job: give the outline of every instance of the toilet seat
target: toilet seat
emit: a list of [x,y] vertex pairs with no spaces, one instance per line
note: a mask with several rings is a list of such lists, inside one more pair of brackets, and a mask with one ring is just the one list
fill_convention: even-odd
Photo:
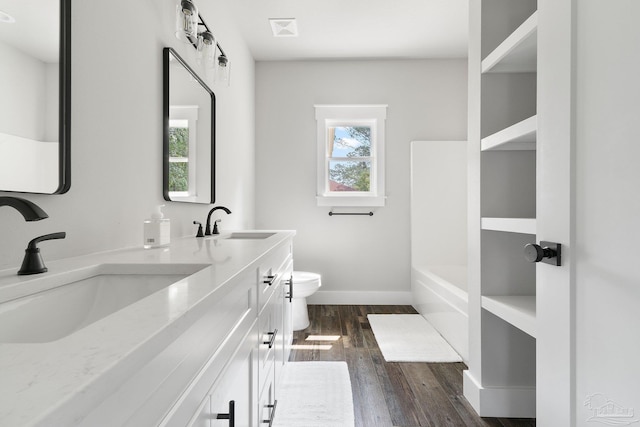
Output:
[[321,285],[321,275],[316,273],[301,271],[293,271],[293,280],[294,298],[301,298],[309,296],[315,292]]

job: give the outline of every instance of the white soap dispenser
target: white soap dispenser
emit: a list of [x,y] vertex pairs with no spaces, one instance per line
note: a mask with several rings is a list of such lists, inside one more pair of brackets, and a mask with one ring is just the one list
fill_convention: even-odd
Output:
[[150,218],[144,221],[144,247],[145,249],[170,245],[170,220],[164,217],[162,210],[163,205],[159,205],[153,213],[152,213]]

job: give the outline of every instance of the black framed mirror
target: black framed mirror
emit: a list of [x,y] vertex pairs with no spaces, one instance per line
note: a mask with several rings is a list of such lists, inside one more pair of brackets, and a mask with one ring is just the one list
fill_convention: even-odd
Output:
[[165,200],[171,201],[210,204],[215,202],[215,95],[206,84],[173,49],[168,47],[163,49],[163,79],[164,83],[163,106],[163,194]]
[[70,153],[71,51],[71,0],[0,0],[0,103],[0,191],[49,194],[62,194],[70,189]]

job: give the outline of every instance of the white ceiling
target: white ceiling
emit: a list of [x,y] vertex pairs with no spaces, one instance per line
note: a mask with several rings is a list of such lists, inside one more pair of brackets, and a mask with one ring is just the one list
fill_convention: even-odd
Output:
[[[256,60],[339,59],[407,58],[462,58],[467,56],[468,26],[468,0],[232,0],[227,2],[239,28]],[[273,37],[268,18],[296,18],[299,37]]]

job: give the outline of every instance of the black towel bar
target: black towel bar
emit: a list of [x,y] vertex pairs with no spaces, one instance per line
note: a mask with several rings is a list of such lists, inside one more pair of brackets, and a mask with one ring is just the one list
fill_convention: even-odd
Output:
[[357,213],[353,212],[349,213],[338,213],[330,211],[328,214],[330,215],[328,216],[341,215],[362,215],[373,216],[373,212],[363,213]]

